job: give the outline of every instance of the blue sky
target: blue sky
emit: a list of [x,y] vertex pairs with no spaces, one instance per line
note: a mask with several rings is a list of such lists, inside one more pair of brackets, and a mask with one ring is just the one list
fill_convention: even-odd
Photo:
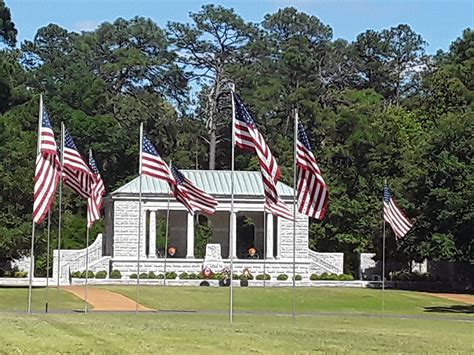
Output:
[[266,14],[287,6],[293,6],[302,11],[315,15],[323,22],[330,25],[334,32],[334,38],[342,38],[352,41],[360,33],[368,29],[378,30],[404,23],[408,24],[428,42],[427,53],[434,53],[439,49],[447,50],[451,42],[461,35],[463,29],[474,26],[474,1],[470,0],[292,0],[219,0],[213,1],[187,0],[21,0],[6,0],[6,4],[11,10],[14,21],[19,31],[19,40],[32,39],[37,29],[50,23],[55,23],[72,31],[91,30],[104,21],[112,21],[119,17],[130,18],[136,15],[150,17],[161,26],[165,26],[168,21],[188,22],[188,13],[198,11],[203,4],[212,3],[234,8],[247,21],[260,22]]

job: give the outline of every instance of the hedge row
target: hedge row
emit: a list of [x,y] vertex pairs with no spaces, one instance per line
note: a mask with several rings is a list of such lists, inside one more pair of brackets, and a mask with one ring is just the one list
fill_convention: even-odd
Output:
[[[313,274],[309,277],[311,281],[320,280],[349,281],[354,279],[352,275],[348,274],[340,274],[342,275],[324,273],[320,275]],[[171,280],[179,278],[181,280],[189,280],[204,279],[201,273],[188,273],[184,272],[177,275],[176,271],[166,272],[166,278]],[[393,280],[406,281],[416,281],[429,279],[428,276],[420,274],[411,274],[407,275],[400,273],[393,275]],[[140,273],[140,279],[164,279],[165,275],[161,273],[159,275],[151,271],[149,273]],[[105,279],[107,276],[107,271],[102,270],[95,273],[89,270],[88,278]],[[70,274],[74,278],[86,278],[86,271],[77,271]],[[113,270],[110,275],[110,279],[121,279],[122,276],[119,270]],[[281,281],[292,280],[291,275],[283,274],[279,274],[276,279]],[[255,278],[257,280],[271,280],[271,275],[267,274],[258,274]],[[221,280],[227,275],[218,273],[211,276],[210,279]],[[27,272],[14,272],[14,277],[27,277]],[[233,277],[236,280],[243,279],[241,275],[234,274]],[[129,276],[130,279],[137,279],[137,274],[134,273]],[[295,280],[299,281],[303,280],[301,275],[296,275]],[[252,281],[254,278],[251,274],[247,279]]]
[[4,277],[21,278],[25,278],[28,276],[28,272],[24,271],[14,271],[16,270],[6,271],[0,270],[0,277]]
[[[87,273],[88,278],[105,279],[107,276],[107,271],[105,270],[100,270],[95,273],[91,271],[88,271],[88,275]],[[86,271],[76,271],[71,274],[72,279],[73,278],[81,278],[85,279],[86,277]],[[110,275],[111,280],[112,279],[121,279],[122,276],[119,270],[113,270]]]
[[332,273],[328,274],[329,273],[323,273],[319,275],[315,274],[312,274],[309,279],[313,281],[318,280],[323,280],[342,281],[349,281],[354,280],[354,277],[350,274],[342,274],[340,275]]

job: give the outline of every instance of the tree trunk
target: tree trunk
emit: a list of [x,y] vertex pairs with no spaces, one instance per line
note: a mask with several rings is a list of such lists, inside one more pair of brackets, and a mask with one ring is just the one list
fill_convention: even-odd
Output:
[[216,152],[217,139],[216,132],[215,123],[213,128],[212,126],[209,131],[209,136],[210,134],[209,141],[209,170],[215,170]]

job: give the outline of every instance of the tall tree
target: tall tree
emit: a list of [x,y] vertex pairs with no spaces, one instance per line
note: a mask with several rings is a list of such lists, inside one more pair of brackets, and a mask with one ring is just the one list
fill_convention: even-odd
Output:
[[421,35],[417,34],[408,25],[402,24],[395,27],[379,31],[369,30],[359,35],[356,40],[355,45],[361,61],[361,73],[364,77],[366,81],[366,86],[374,89],[381,94],[391,103],[399,104],[401,99],[412,93],[418,81],[420,74],[426,63],[426,58],[424,54],[424,48],[426,44]]
[[227,68],[231,65],[241,64],[246,60],[241,48],[248,43],[255,30],[253,25],[246,22],[231,9],[227,9],[220,6],[210,5],[205,5],[199,12],[190,14],[193,24],[186,24],[173,22],[168,24],[169,35],[179,54],[179,61],[188,71],[188,77],[202,85],[201,96],[203,109],[198,112],[205,116],[208,137],[207,142],[209,146],[209,169],[214,170],[216,166],[217,145],[222,141],[218,131],[228,125],[228,118],[221,114],[218,109],[218,99],[232,80]]
[[10,9],[6,5],[4,0],[0,0],[0,41],[10,46],[15,47],[16,43],[17,30],[12,20]]

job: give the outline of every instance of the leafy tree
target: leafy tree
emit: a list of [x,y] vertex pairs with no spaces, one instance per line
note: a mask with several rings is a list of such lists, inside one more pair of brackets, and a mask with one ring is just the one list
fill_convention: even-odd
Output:
[[401,99],[411,94],[418,83],[419,74],[423,69],[426,62],[426,58],[424,54],[424,47],[426,43],[420,35],[416,33],[407,25],[402,24],[392,28],[379,31],[369,30],[359,35],[356,40],[355,46],[361,62],[361,74],[366,78],[366,86],[374,89],[378,92],[383,95],[385,99],[398,105]]
[[16,43],[17,30],[12,20],[11,15],[10,9],[6,5],[4,0],[0,0],[0,41],[10,46],[15,47]]
[[233,81],[228,71],[228,66],[243,63],[246,59],[240,49],[249,41],[254,31],[253,26],[246,22],[231,9],[226,9],[220,6],[210,5],[205,5],[199,12],[190,14],[193,24],[173,23],[168,24],[170,38],[180,53],[179,60],[188,71],[187,76],[203,85],[203,89],[200,94],[201,98],[201,105],[198,115],[205,117],[207,131],[209,139],[205,139],[209,146],[209,169],[214,170],[216,166],[217,146],[223,138],[219,136],[220,129],[228,125],[228,117],[219,114],[218,105],[218,99],[224,91],[228,89],[228,84]]

